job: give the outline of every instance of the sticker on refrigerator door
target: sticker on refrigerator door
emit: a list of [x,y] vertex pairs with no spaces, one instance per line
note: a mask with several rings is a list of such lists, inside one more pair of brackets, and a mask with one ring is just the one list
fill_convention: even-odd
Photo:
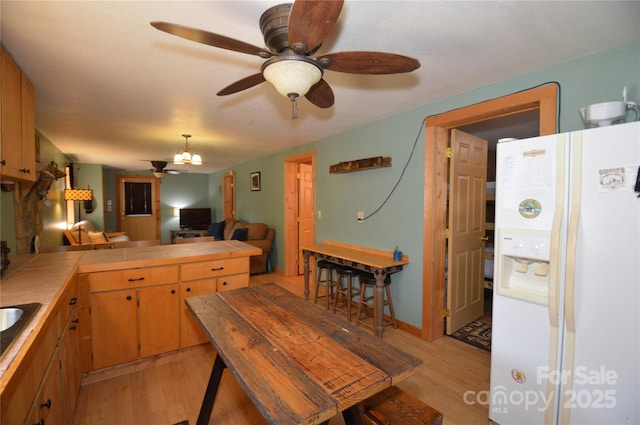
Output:
[[541,212],[541,203],[534,199],[526,199],[519,203],[518,210],[522,217],[529,219],[535,218],[539,216]]
[[621,167],[616,168],[612,168],[604,169],[599,170],[599,183],[601,190],[609,191],[613,191],[621,189],[625,184],[625,170]]
[[518,369],[514,369],[511,371],[511,375],[514,380],[519,383],[525,383],[526,381],[526,376],[524,372],[522,370]]

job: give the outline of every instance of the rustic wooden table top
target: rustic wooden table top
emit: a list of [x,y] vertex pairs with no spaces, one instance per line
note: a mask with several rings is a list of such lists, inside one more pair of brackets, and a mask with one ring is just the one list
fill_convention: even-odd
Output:
[[392,251],[385,251],[358,246],[349,245],[336,242],[327,241],[317,244],[305,244],[301,248],[312,253],[317,253],[339,258],[377,268],[386,268],[405,265],[409,263],[408,255],[404,254],[401,260],[397,261],[393,259]]
[[284,425],[289,424],[317,424],[325,421],[374,394],[410,376],[421,361],[395,348],[374,336],[273,284],[259,286],[188,298],[187,303],[208,335],[218,354],[269,423]]

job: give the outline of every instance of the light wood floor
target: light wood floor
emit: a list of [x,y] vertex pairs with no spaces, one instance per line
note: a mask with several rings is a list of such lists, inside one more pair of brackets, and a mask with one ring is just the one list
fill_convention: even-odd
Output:
[[[175,424],[187,420],[189,424],[194,425],[196,420],[215,354],[212,348],[207,344],[167,355],[84,377],[77,406],[74,425]],[[422,359],[424,363],[413,376],[397,385],[443,413],[445,425],[488,424],[488,407],[478,402],[484,400],[481,392],[489,390],[490,353],[448,337],[442,337],[431,343],[424,341],[405,332],[387,327],[384,334],[384,340],[410,354]],[[259,414],[232,376],[225,373],[210,422],[223,425],[260,424],[266,423]],[[301,277],[287,278],[274,273],[251,277],[251,285],[274,282],[303,297],[304,284]],[[330,425],[344,424],[341,417],[336,417]]]

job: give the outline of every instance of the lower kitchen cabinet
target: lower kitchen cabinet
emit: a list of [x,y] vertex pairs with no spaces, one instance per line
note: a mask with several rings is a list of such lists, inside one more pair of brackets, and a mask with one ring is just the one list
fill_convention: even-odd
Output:
[[208,342],[208,338],[186,304],[185,300],[190,297],[209,294],[215,291],[215,279],[201,279],[180,284],[180,328],[181,332],[180,343],[181,347],[187,347]]
[[124,291],[114,291],[92,294],[90,298],[90,318],[93,368],[97,369],[131,361],[137,359],[137,323],[136,306],[137,302],[135,290],[126,290]]
[[35,399],[35,403],[33,404],[26,424],[30,425],[61,424],[67,423],[71,424],[73,420],[65,422],[65,414],[63,402],[63,397],[61,385],[61,363],[55,360],[58,353],[56,348],[56,351],[42,382],[42,385]]
[[138,311],[139,335],[139,356],[143,358],[180,349],[179,302],[178,284],[142,289],[138,291],[138,297],[139,307]]

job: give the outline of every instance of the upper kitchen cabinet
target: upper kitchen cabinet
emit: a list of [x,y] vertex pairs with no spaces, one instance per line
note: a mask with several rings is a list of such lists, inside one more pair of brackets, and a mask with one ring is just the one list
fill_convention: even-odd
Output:
[[36,176],[35,120],[34,87],[27,77],[20,69],[4,46],[1,46],[1,133],[0,169],[3,180],[13,180],[35,182]]

